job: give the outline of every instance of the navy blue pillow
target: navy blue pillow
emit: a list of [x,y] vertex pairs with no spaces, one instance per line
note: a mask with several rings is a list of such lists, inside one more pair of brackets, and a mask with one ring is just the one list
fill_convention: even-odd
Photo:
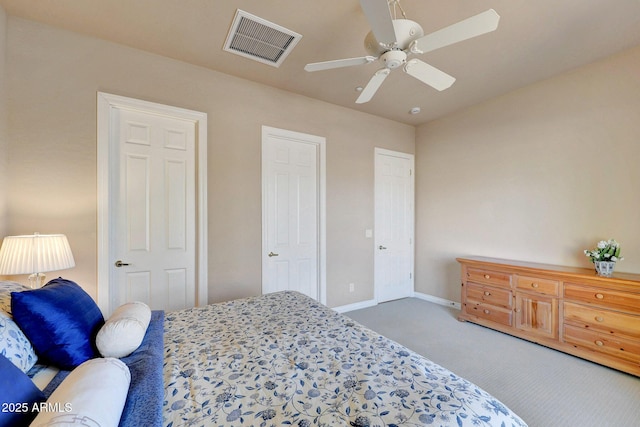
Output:
[[101,311],[93,300],[82,288],[72,281],[59,278],[51,281],[39,289],[12,293],[12,313],[15,321],[30,341],[38,357],[45,362],[59,367],[66,370],[70,370],[89,359],[100,356],[95,346],[95,338],[104,321]]
[[44,395],[35,385],[29,377],[4,356],[0,354],[0,426],[13,426],[28,425],[39,412],[33,411],[34,405],[46,400]]

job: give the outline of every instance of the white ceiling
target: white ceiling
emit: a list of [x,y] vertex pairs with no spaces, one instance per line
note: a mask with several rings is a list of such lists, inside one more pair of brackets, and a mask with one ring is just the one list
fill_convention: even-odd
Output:
[[[361,66],[309,73],[302,70],[306,63],[368,55],[362,42],[370,29],[358,0],[14,0],[0,0],[8,14],[123,44],[335,104],[410,124],[417,125],[526,85],[640,44],[640,0],[400,0],[408,18],[418,22],[429,33],[491,8],[501,16],[499,28],[494,32],[422,55],[421,59],[457,78],[453,86],[441,92],[424,85],[399,70],[394,70],[373,99],[367,104],[355,104],[357,86],[364,86],[381,65],[377,62]],[[282,65],[277,68],[222,51],[223,45],[237,8],[302,34],[302,39]],[[417,105],[423,111],[417,115],[410,115],[409,110]]]

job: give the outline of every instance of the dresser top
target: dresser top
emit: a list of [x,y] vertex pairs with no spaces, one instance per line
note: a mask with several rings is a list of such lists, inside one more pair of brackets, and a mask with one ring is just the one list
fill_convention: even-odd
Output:
[[598,280],[606,280],[615,279],[619,281],[627,282],[640,286],[640,274],[616,272],[609,278],[596,275],[595,268],[590,269],[588,268],[563,266],[556,265],[504,259],[485,257],[472,256],[468,257],[463,257],[455,258],[458,262],[471,265],[475,264],[485,266],[495,265],[497,267],[508,267],[515,270],[529,271],[534,270],[576,277],[587,278]]

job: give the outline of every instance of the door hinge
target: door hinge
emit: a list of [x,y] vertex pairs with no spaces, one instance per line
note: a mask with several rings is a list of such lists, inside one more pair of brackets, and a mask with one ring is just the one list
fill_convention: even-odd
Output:
[[412,279],[412,275],[411,271],[409,275],[410,277],[408,278]]

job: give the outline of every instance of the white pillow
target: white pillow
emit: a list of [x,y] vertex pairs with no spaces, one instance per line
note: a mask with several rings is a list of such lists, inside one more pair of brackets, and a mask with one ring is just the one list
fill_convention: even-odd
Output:
[[67,426],[98,426],[103,427],[118,426],[127,396],[131,378],[129,368],[121,361],[114,358],[95,358],[84,362],[73,370],[54,391],[46,402],[41,404],[41,410],[30,426],[48,426],[62,427]]
[[30,289],[16,282],[6,281],[0,281],[0,311],[4,312],[12,318],[11,307],[11,292],[20,292]]
[[149,307],[143,302],[130,302],[118,307],[101,328],[96,337],[96,346],[100,353],[104,357],[114,357],[119,358],[127,356],[137,349],[140,345],[143,339],[150,321],[151,311]]
[[25,373],[30,370],[37,361],[37,357],[31,343],[19,327],[7,312],[0,311],[0,354],[2,354]]

